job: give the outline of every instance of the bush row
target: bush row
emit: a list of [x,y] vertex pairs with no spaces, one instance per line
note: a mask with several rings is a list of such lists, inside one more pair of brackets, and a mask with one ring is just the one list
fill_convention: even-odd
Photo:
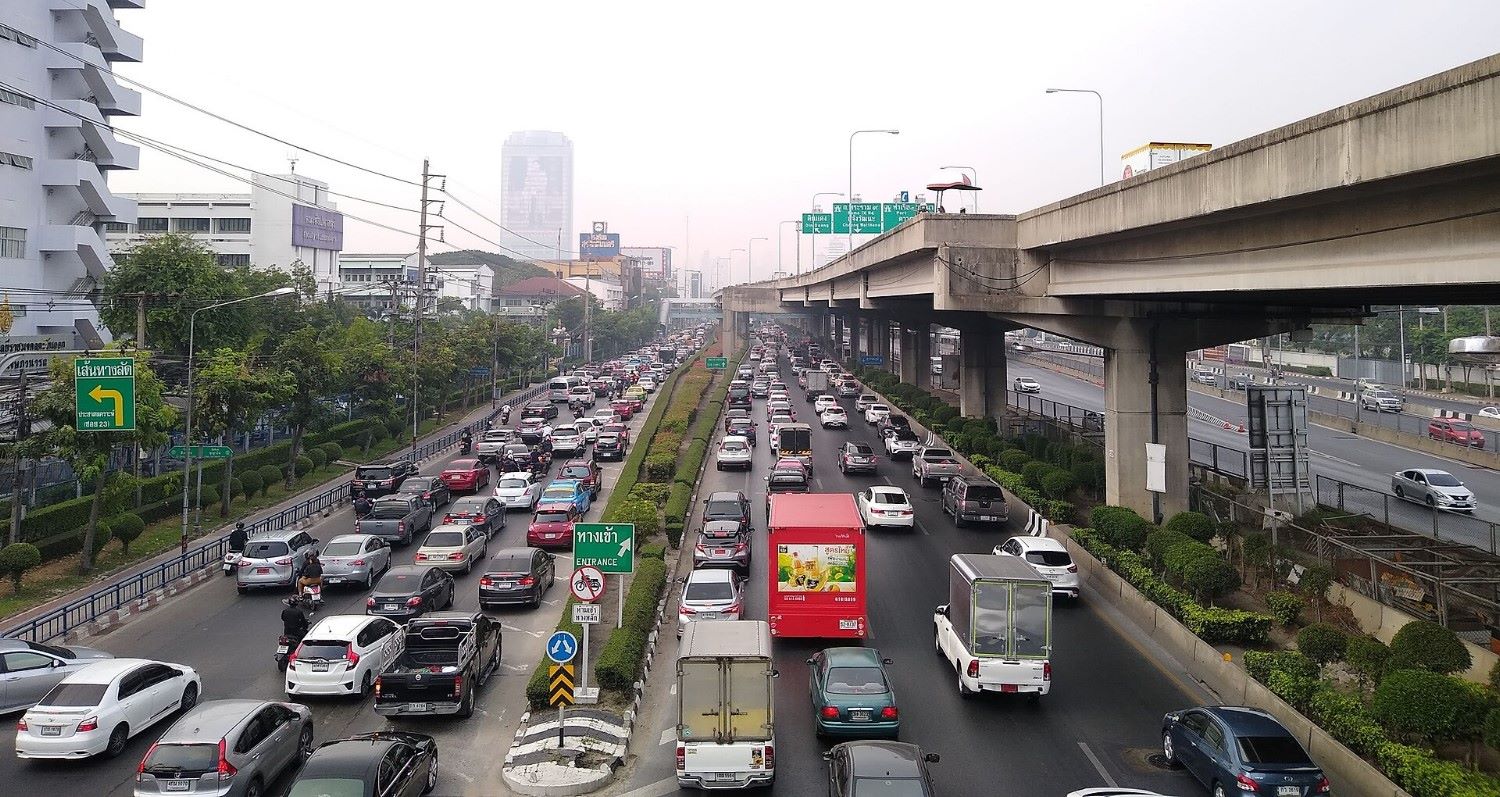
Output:
[[[661,555],[649,558],[643,555],[638,562],[623,607],[623,626],[613,631],[597,659],[594,667],[598,685],[602,688],[627,692],[640,675],[648,639],[656,614],[656,608],[664,590],[666,578],[666,566]],[[659,546],[654,550],[664,553]]]
[[1146,555],[1158,572],[1171,577],[1186,588],[1200,601],[1210,601],[1237,588],[1240,583],[1239,573],[1211,545],[1197,540],[1171,528],[1163,527],[1148,532],[1145,545]]

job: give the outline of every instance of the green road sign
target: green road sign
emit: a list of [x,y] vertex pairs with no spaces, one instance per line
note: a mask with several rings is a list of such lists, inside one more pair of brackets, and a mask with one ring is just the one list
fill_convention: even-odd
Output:
[[801,232],[805,234],[831,234],[833,230],[833,215],[828,213],[802,213]]
[[135,358],[121,357],[117,358],[75,358],[75,428],[80,431],[135,431]]
[[[877,234],[883,232],[881,203],[853,203],[854,234]],[[833,207],[833,234],[849,234],[849,203],[835,203]]]
[[705,362],[706,368],[713,370],[723,370],[727,368],[727,357],[706,357]]
[[882,207],[882,218],[884,229],[889,230],[894,228],[906,220],[916,215],[920,210],[925,209],[931,212],[933,208],[932,204],[920,205],[916,203],[884,203]]
[[[192,447],[192,456],[196,459],[225,459],[233,457],[233,449],[227,446],[200,445]],[[187,446],[174,446],[169,449],[169,457],[175,459],[184,459],[188,453]]]
[[575,523],[574,528],[574,567],[594,566],[606,574],[633,573],[635,528],[632,523]]

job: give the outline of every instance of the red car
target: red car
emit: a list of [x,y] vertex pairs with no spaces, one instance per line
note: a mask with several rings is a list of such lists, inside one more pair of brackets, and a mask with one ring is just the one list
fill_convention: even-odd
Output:
[[622,423],[611,423],[606,425],[601,429],[601,433],[606,432],[611,432],[619,435],[622,441],[628,446],[630,442],[630,435],[628,427]]
[[1485,444],[1485,437],[1482,431],[1478,430],[1468,422],[1448,419],[1435,419],[1429,422],[1428,433],[1430,438],[1450,443],[1454,443],[1475,448],[1483,449]]
[[575,509],[567,505],[553,504],[535,514],[528,528],[526,537],[528,546],[541,547],[571,548],[573,543],[573,527],[575,522],[581,520],[581,516]]
[[601,472],[597,464],[587,459],[574,459],[564,463],[557,477],[561,479],[576,479],[594,496],[598,495],[602,486]]
[[487,486],[490,481],[490,471],[488,466],[476,459],[459,459],[452,461],[440,476],[443,481],[452,492],[476,492],[483,486]]
[[613,412],[624,420],[628,420],[632,418],[636,408],[634,402],[625,399],[622,399],[611,402],[610,408]]

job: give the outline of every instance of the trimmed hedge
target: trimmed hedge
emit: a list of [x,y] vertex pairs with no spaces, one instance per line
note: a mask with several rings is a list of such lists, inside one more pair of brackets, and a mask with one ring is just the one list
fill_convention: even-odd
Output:
[[1129,508],[1114,506],[1097,506],[1090,512],[1090,526],[1103,536],[1105,542],[1116,548],[1133,551],[1141,549],[1153,525]]
[[1391,639],[1389,669],[1422,669],[1447,675],[1469,669],[1472,665],[1472,657],[1454,632],[1434,622],[1419,620],[1408,623],[1400,628]]
[[1216,532],[1213,522],[1204,514],[1193,511],[1185,511],[1175,515],[1164,524],[1164,528],[1179,532],[1200,542],[1207,543],[1212,539]]
[[1275,590],[1267,593],[1265,600],[1269,610],[1281,626],[1292,626],[1306,606],[1306,601],[1294,593],[1284,590]]
[[598,685],[602,688],[620,691],[629,691],[641,673],[646,645],[656,614],[656,608],[665,586],[666,566],[662,559],[644,557],[637,563],[637,569],[625,598],[623,626],[611,632],[609,639],[597,658],[594,668]]

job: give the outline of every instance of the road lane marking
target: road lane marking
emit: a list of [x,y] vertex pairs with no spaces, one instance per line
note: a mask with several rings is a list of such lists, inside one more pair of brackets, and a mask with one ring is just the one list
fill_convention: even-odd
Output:
[[515,632],[519,632],[527,634],[535,638],[541,638],[544,632],[540,631],[533,631],[524,629],[507,624],[502,624],[502,629]]
[[1100,760],[1085,742],[1079,741],[1078,745],[1094,767],[1103,780],[1112,788],[1118,788],[1118,784],[1105,768]]
[[672,683],[669,688],[669,695],[675,696],[677,693],[677,683]]
[[675,776],[631,790],[620,795],[617,797],[664,797],[678,792],[680,788]]
[[668,728],[663,730],[659,738],[659,746],[663,746],[675,741],[676,735],[676,728]]

